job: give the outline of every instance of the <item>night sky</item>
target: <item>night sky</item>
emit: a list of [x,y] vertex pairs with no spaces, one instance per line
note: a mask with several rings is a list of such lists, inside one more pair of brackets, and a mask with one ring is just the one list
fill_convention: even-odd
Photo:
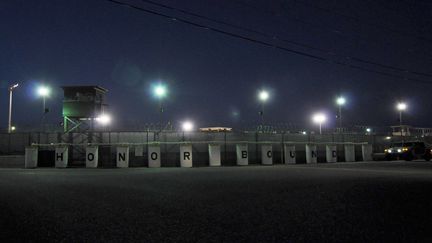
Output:
[[[403,119],[411,125],[431,127],[432,108],[432,1],[402,0],[398,1],[374,0],[337,1],[299,0],[201,0],[179,1],[169,0],[153,1],[208,18],[201,18],[138,0],[133,1],[119,0],[152,11],[249,38],[245,40],[103,0],[54,0],[50,1],[2,0],[0,4],[0,86],[2,93],[0,100],[0,127],[7,126],[8,86],[16,82],[21,83],[14,93],[14,122],[18,127],[39,123],[42,111],[42,100],[35,96],[35,88],[40,82],[53,86],[53,95],[46,101],[50,111],[46,120],[51,123],[61,123],[62,85],[99,85],[108,89],[107,101],[116,124],[121,124],[158,122],[158,103],[151,93],[151,85],[161,80],[169,87],[169,95],[165,102],[165,119],[175,123],[187,119],[195,121],[200,126],[232,126],[259,123],[257,92],[264,87],[271,92],[271,98],[265,106],[265,120],[269,123],[294,123],[306,127],[311,125],[311,114],[317,111],[325,111],[331,120],[328,127],[334,126],[337,109],[333,100],[341,93],[348,99],[344,112],[344,123],[351,124],[382,126],[398,124],[395,105],[398,100],[406,101],[409,107]],[[291,50],[319,57],[323,60],[293,53]],[[366,64],[365,60],[378,64]]]

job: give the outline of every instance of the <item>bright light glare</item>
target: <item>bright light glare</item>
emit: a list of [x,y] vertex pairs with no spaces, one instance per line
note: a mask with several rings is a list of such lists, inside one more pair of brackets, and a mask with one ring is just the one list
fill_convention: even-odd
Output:
[[11,126],[11,131],[15,131],[16,129],[16,127],[15,126]]
[[106,114],[103,114],[97,118],[96,119],[97,122],[103,125],[106,125],[110,123],[111,122],[111,118],[110,116]]
[[158,98],[162,98],[166,96],[167,91],[166,87],[162,85],[159,85],[154,88],[154,93]]
[[366,132],[370,133],[371,132],[371,128],[366,128]]
[[397,109],[400,111],[406,110],[407,106],[405,103],[398,103],[397,105]]
[[259,92],[259,99],[264,102],[267,100],[268,100],[269,96],[269,93],[267,91],[263,90]]
[[345,104],[346,103],[346,99],[343,97],[338,97],[336,101],[337,104],[340,105],[340,106]]
[[183,131],[184,131],[188,132],[193,130],[194,126],[192,122],[188,121],[184,122],[183,121],[182,127]]
[[17,83],[9,87],[9,90],[12,90],[18,87],[20,85]]
[[320,113],[316,114],[312,117],[313,121],[314,122],[320,124],[326,121],[326,116],[324,114]]
[[49,88],[45,86],[42,86],[38,88],[37,92],[39,96],[46,97],[49,95],[50,91],[50,89]]
[[389,140],[392,138],[389,136],[388,136],[384,139]]

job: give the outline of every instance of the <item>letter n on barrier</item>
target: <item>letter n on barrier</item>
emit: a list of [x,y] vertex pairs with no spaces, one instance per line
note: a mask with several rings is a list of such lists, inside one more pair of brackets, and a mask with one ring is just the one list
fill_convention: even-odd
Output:
[[311,156],[312,158],[316,158],[317,156],[316,151],[312,150],[311,152]]
[[124,153],[118,153],[118,161],[126,161],[126,154]]

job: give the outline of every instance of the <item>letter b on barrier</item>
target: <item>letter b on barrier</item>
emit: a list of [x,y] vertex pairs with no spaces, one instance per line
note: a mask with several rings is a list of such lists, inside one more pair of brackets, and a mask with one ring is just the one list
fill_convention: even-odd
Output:
[[68,147],[66,146],[60,146],[55,148],[55,167],[58,168],[66,168],[68,164]]
[[181,167],[192,167],[192,145],[180,145],[180,163]]
[[306,163],[317,163],[317,146],[315,145],[306,145]]
[[296,162],[296,157],[295,146],[289,145],[285,145],[284,148],[284,152],[285,164],[295,164]]
[[273,163],[273,156],[272,145],[262,145],[261,150],[261,160],[263,165],[272,165]]
[[125,168],[129,167],[129,147],[127,146],[119,146],[117,147],[116,156],[116,166],[119,168]]
[[89,146],[87,147],[86,148],[86,167],[89,168],[97,168],[98,166],[98,146]]
[[239,144],[237,145],[236,146],[237,164],[238,165],[248,165],[248,145],[246,144]]
[[158,145],[150,145],[148,148],[148,167],[151,168],[156,168],[161,167],[161,159],[160,146]]
[[337,162],[337,150],[336,145],[327,145],[326,148],[326,160],[328,163]]

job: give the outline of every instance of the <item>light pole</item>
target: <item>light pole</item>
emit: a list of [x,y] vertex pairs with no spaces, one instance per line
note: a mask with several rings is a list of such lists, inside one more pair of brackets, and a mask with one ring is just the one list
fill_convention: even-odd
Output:
[[190,121],[186,121],[182,123],[183,139],[181,140],[185,141],[185,132],[189,132],[193,131],[194,127],[194,124]]
[[265,90],[261,90],[258,94],[258,98],[261,103],[261,111],[259,112],[261,119],[261,126],[264,126],[264,106],[265,102],[269,99],[269,92]]
[[164,85],[160,84],[159,84],[153,88],[153,92],[155,97],[159,100],[159,106],[160,122],[160,131],[161,133],[163,129],[162,124],[163,114],[164,110],[162,100],[167,94],[167,89]]
[[8,126],[8,133],[11,133],[13,131],[12,126],[12,102],[13,90],[19,86],[19,84],[17,83],[9,87],[9,109]]
[[326,120],[326,116],[322,113],[318,113],[314,115],[313,115],[312,119],[314,123],[320,124],[319,125],[319,130],[321,136],[322,133],[322,122],[323,124]]
[[48,97],[50,93],[50,89],[46,86],[41,86],[37,89],[37,93],[41,98],[42,96],[43,102],[43,112],[41,124],[43,130],[45,130],[44,127],[44,121],[46,113],[48,113],[48,109],[46,107],[46,97]]
[[338,116],[339,124],[339,128],[342,129],[342,106],[346,103],[346,99],[343,97],[341,96],[336,99],[336,103],[338,107]]
[[397,104],[396,107],[399,112],[399,123],[401,132],[401,136],[403,136],[402,125],[402,112],[406,110],[407,108],[407,107],[406,103],[402,102],[401,102]]

